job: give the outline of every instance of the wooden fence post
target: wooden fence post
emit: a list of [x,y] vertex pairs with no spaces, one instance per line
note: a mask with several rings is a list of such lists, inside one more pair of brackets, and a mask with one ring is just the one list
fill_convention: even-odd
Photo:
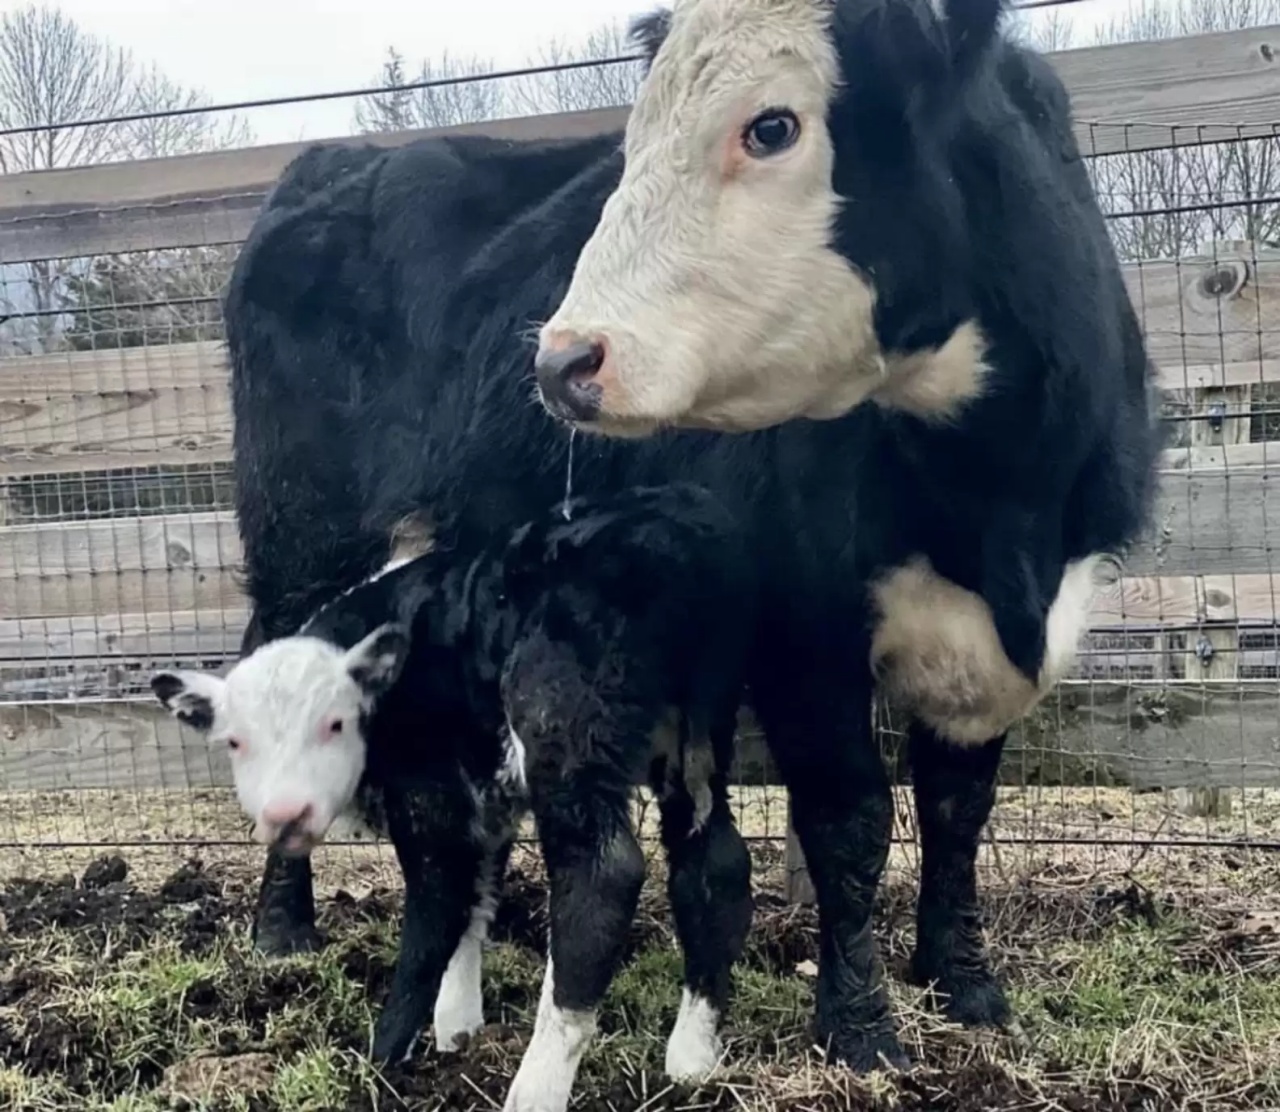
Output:
[[786,884],[786,898],[788,903],[808,906],[816,903],[816,897],[801,847],[792,822],[792,802],[788,800],[788,819],[785,852]]

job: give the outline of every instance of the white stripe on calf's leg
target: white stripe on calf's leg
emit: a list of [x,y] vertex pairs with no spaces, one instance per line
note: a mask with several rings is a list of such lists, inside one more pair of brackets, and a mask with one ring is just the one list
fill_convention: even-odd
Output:
[[492,912],[480,906],[473,913],[471,921],[459,942],[442,979],[434,1010],[434,1029],[438,1049],[448,1052],[457,1050],[462,1037],[473,1035],[483,1027],[482,968],[484,942]]
[[677,1082],[700,1082],[707,1079],[719,1063],[723,1048],[718,1032],[720,1014],[710,1001],[686,988],[683,992],[680,1010],[667,1045],[665,1071],[668,1077]]
[[574,1011],[557,1007],[554,1002],[554,966],[549,947],[546,969],[534,1032],[504,1105],[504,1112],[566,1112],[580,1061],[595,1033],[597,1020],[595,1010]]

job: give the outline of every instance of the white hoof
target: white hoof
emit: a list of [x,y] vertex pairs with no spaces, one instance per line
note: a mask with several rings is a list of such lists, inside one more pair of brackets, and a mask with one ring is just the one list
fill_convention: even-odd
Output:
[[667,1045],[665,1072],[670,1079],[677,1082],[697,1084],[706,1081],[719,1065],[723,1052],[723,1045],[718,1033],[719,1014],[710,1002],[685,990],[679,1014]]

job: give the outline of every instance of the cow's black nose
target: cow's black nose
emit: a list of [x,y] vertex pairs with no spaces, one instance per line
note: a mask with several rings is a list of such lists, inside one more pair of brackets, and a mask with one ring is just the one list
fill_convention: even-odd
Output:
[[572,420],[592,420],[601,408],[602,388],[594,379],[603,366],[607,355],[606,347],[598,341],[579,340],[563,346],[540,352],[535,362],[535,375],[545,404],[555,415]]

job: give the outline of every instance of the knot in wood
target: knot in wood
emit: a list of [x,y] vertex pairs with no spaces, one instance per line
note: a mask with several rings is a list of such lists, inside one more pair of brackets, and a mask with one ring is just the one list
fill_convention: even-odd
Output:
[[1227,298],[1236,296],[1244,285],[1248,274],[1247,264],[1242,261],[1231,261],[1217,264],[1207,269],[1200,277],[1199,288],[1203,296],[1215,298]]

